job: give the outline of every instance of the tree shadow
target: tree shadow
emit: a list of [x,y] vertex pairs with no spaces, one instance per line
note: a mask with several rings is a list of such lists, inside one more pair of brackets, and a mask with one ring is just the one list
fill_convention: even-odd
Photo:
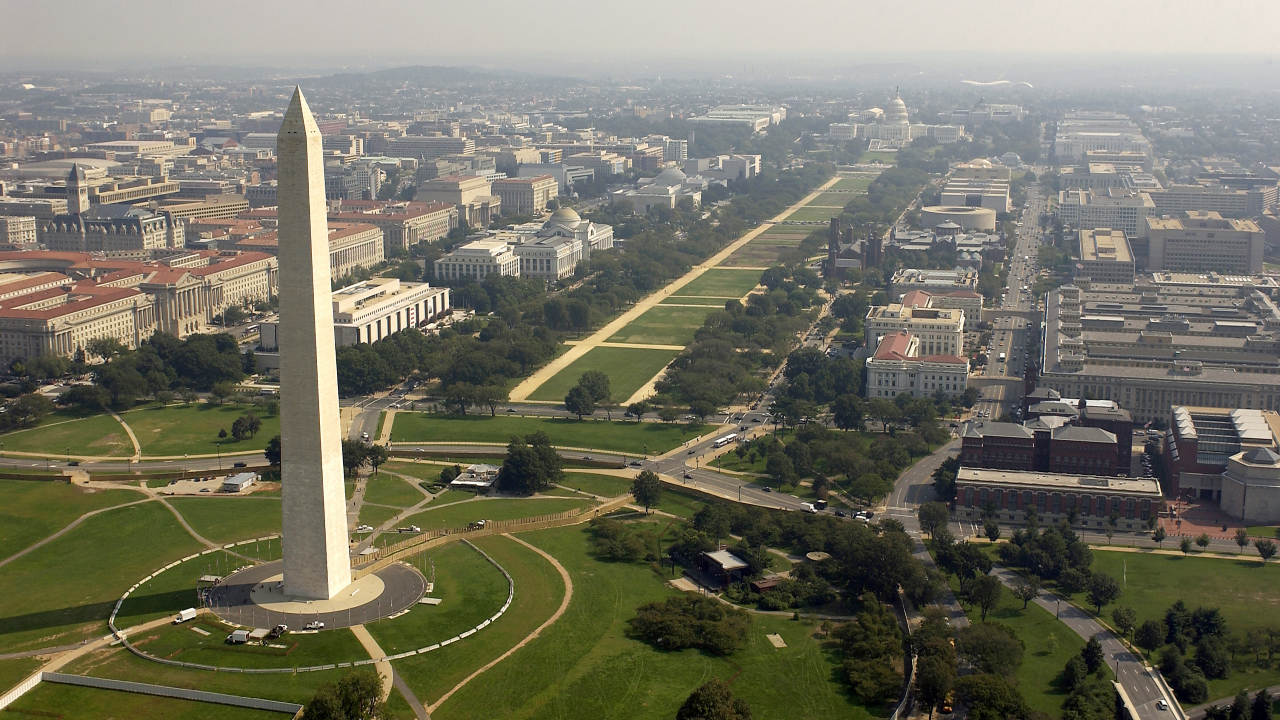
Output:
[[[115,604],[115,600],[18,615],[0,617],[0,640],[11,634],[94,623],[106,623]],[[133,616],[161,612],[175,612],[193,605],[195,601],[193,588],[146,595],[131,596],[122,607],[122,615]]]

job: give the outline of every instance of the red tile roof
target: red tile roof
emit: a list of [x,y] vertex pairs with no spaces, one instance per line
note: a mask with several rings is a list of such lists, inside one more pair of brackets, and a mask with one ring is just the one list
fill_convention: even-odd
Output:
[[907,351],[909,347],[911,338],[910,334],[904,331],[899,331],[886,334],[881,340],[874,355],[874,359],[881,360],[903,360],[908,359]]

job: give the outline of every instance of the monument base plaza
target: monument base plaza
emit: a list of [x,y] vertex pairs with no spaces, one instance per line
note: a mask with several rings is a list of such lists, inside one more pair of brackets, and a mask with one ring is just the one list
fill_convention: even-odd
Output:
[[206,593],[205,602],[209,610],[225,621],[243,626],[269,628],[284,624],[292,631],[303,630],[307,624],[317,621],[324,623],[326,629],[359,625],[398,613],[411,607],[426,593],[426,581],[416,569],[404,564],[394,564],[353,582],[328,600],[312,600],[287,596],[283,592],[283,563],[277,561],[246,568],[228,576]]

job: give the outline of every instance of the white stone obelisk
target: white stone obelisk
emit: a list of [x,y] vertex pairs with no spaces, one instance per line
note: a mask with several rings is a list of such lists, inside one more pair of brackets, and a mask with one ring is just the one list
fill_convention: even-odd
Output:
[[338,399],[321,134],[301,92],[297,89],[285,114],[278,136],[279,353],[280,363],[284,594],[301,598],[329,599],[351,583]]

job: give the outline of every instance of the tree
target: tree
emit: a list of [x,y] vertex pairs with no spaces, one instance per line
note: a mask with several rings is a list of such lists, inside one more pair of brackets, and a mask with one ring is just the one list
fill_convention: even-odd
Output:
[[1180,550],[1186,555],[1189,553],[1193,545],[1192,539],[1188,536],[1182,536],[1179,542]]
[[628,406],[627,411],[635,418],[637,422],[641,421],[643,415],[647,414],[652,409],[649,403],[645,401],[638,401]]
[[507,455],[499,472],[498,485],[503,491],[527,495],[549,488],[563,479],[563,460],[551,445],[548,436],[542,432],[537,432],[523,438],[513,437],[507,448]]
[[456,382],[446,390],[444,400],[446,408],[461,415],[465,415],[468,408],[476,402],[476,387],[466,382]]
[[1123,637],[1127,637],[1133,633],[1137,624],[1137,614],[1134,609],[1126,606],[1118,606],[1112,610],[1112,618],[1116,626],[1121,632]]
[[264,450],[264,455],[269,465],[279,467],[281,463],[281,451],[280,436],[277,435],[268,440],[267,446]]
[[1232,704],[1229,709],[1228,720],[1247,720],[1249,716],[1251,700],[1246,689],[1241,689],[1235,697]]
[[491,416],[496,416],[496,407],[506,401],[508,397],[508,390],[503,386],[488,384],[475,387],[473,398],[474,402],[478,405],[487,406],[491,412]]
[[1090,637],[1081,651],[1081,655],[1090,673],[1093,673],[1100,669],[1105,660],[1105,654],[1100,642],[1096,636]]
[[1272,720],[1272,699],[1266,688],[1262,688],[1255,696],[1251,704],[1249,720]]
[[662,482],[658,475],[647,469],[639,473],[632,483],[631,492],[637,502],[643,505],[647,513],[651,507],[659,505],[662,493]]
[[1118,599],[1122,593],[1120,585],[1113,577],[1101,572],[1095,572],[1090,581],[1088,591],[1089,602],[1097,608],[1098,615],[1102,613],[1102,608]]
[[348,476],[356,473],[359,469],[367,463],[368,456],[367,452],[368,446],[359,440],[344,439],[341,444],[342,452],[342,461],[345,473]]
[[660,420],[665,423],[671,423],[677,421],[680,417],[680,411],[676,408],[672,406],[664,406],[658,409],[657,413]]
[[955,684],[956,695],[969,708],[967,717],[973,720],[1023,720],[1032,717],[1032,713],[1021,693],[1005,678],[998,675],[980,673],[959,678]]
[[1243,554],[1243,549],[1249,545],[1249,536],[1247,530],[1244,528],[1238,528],[1234,536],[1234,539],[1240,549],[1240,554]]
[[29,393],[21,396],[9,405],[8,411],[11,421],[18,425],[24,426],[38,422],[54,410],[54,403],[43,395],[38,393]]
[[999,540],[1001,536],[1001,530],[997,521],[989,519],[989,520],[984,521],[983,527],[985,536],[993,543]]
[[1152,539],[1159,545],[1162,547],[1163,540],[1168,536],[1163,526],[1164,525],[1157,525],[1152,535]]
[[920,658],[917,665],[916,678],[916,685],[922,703],[929,708],[930,718],[932,718],[933,711],[938,708],[951,692],[955,682],[956,672],[955,663],[944,656],[929,655]]
[[1166,629],[1161,622],[1154,620],[1147,620],[1140,625],[1135,632],[1134,640],[1136,645],[1147,652],[1148,656],[1163,645],[1166,635]]
[[1034,575],[1020,576],[1013,586],[1013,593],[1016,598],[1023,601],[1025,610],[1030,602],[1038,597],[1041,587],[1040,578]]
[[566,410],[577,415],[580,421],[587,415],[591,415],[595,410],[595,401],[590,390],[586,387],[582,385],[576,385],[565,395],[564,404]]
[[228,436],[227,432],[225,428],[220,428],[218,435],[219,439],[224,439]]
[[714,678],[698,688],[686,699],[677,712],[676,720],[751,720],[751,711],[749,705],[742,699],[733,697],[728,684],[716,678]]
[[973,604],[981,610],[981,617],[984,622],[988,613],[998,605],[1003,589],[1003,584],[998,577],[991,575],[983,575],[975,579],[969,594]]
[[856,429],[860,430],[864,428],[865,406],[861,398],[854,394],[846,394],[838,396],[831,406],[835,426],[844,431]]
[[1207,533],[1202,533],[1195,538],[1195,542],[1198,547],[1200,547],[1202,552],[1208,547],[1210,543],[1210,539]]
[[230,382],[220,382],[213,385],[209,392],[215,399],[219,405],[223,404],[227,398],[231,397],[235,392],[234,387]]
[[610,382],[609,376],[603,372],[596,370],[590,370],[583,373],[578,382],[578,385],[584,387],[589,391],[594,402],[598,404],[602,403],[611,397]]
[[1277,552],[1277,543],[1268,539],[1257,539],[1253,543],[1258,553],[1264,561],[1268,560]]
[[887,434],[889,424],[901,421],[902,417],[902,411],[896,404],[888,400],[880,398],[871,399],[867,404],[867,414],[874,418],[882,423],[883,432]]
[[322,684],[306,707],[304,713],[308,720],[384,720],[390,717],[385,704],[381,698],[381,679],[375,671],[363,670],[349,673],[340,679],[337,684],[329,683]]
[[956,653],[982,672],[997,674],[1012,678],[1023,659],[1025,646],[1010,627],[996,622],[981,622],[958,630],[956,636]]
[[940,502],[928,502],[921,505],[917,512],[921,531],[928,533],[931,537],[935,536],[938,530],[946,528],[949,521],[949,511],[946,505]]
[[366,460],[376,474],[379,467],[389,459],[389,452],[386,446],[373,444],[368,446],[366,450]]

